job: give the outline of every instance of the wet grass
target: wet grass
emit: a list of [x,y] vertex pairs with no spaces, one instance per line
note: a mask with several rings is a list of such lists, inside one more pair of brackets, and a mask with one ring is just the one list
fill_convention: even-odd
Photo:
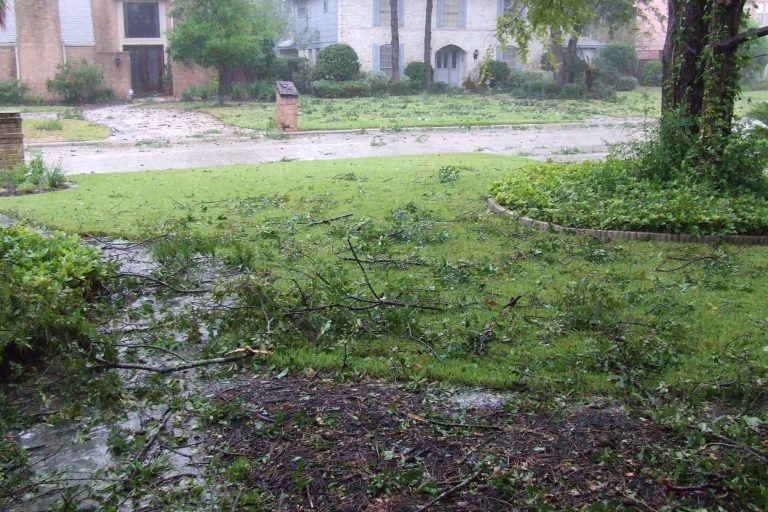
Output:
[[38,141],[49,140],[73,142],[83,141],[102,140],[110,136],[111,132],[107,128],[102,125],[83,120],[75,119],[25,119],[22,124],[25,140],[30,141]]
[[[274,275],[276,291],[290,295],[291,280],[314,275],[347,283],[361,294],[368,294],[362,273],[350,257],[348,238],[357,246],[361,258],[386,256],[398,261],[420,261],[425,265],[366,264],[372,285],[381,295],[446,306],[439,312],[394,307],[372,327],[363,322],[353,338],[330,335],[309,341],[297,335],[278,343],[269,361],[274,367],[344,369],[360,374],[502,388],[568,391],[577,395],[652,392],[730,399],[759,396],[768,371],[768,248],[633,242],[603,243],[589,238],[536,232],[520,227],[512,218],[488,214],[483,199],[489,183],[528,163],[520,158],[475,154],[283,163],[188,170],[72,177],[76,188],[38,196],[0,199],[0,211],[73,232],[102,234],[137,239],[165,233],[171,238],[155,249],[168,258],[190,249],[207,251],[256,276]],[[412,337],[392,327],[419,324],[421,335]],[[336,315],[321,332],[331,332],[350,318]],[[248,318],[224,344],[247,335]],[[503,309],[510,298],[521,296],[511,309]],[[310,223],[352,214],[320,225]]]

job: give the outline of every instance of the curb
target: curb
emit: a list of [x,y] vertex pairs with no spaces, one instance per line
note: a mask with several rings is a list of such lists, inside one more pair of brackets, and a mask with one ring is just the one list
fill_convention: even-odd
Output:
[[729,243],[739,245],[768,245],[768,235],[698,235],[645,232],[575,228],[571,228],[518,215],[497,203],[492,197],[487,197],[486,202],[493,213],[502,215],[506,214],[516,218],[522,225],[544,231],[552,231],[560,233],[567,233],[595,237],[603,240],[642,241],[689,243],[714,244],[719,243]]

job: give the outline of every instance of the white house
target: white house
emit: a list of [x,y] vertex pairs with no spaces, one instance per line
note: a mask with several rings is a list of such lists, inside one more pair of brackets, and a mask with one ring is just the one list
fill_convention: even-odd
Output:
[[[279,46],[281,51],[305,57],[314,65],[319,50],[333,43],[346,43],[357,51],[363,71],[389,73],[391,64],[390,0],[293,0],[293,35]],[[435,80],[459,86],[467,76],[478,77],[480,64],[487,51],[514,68],[523,67],[514,48],[502,49],[496,37],[497,18],[510,0],[435,0],[432,21],[432,65],[435,70]],[[424,60],[424,44],[426,0],[398,0],[400,48],[400,61],[403,69],[408,62]],[[529,53],[529,62],[537,64],[542,51],[539,43],[533,43]]]

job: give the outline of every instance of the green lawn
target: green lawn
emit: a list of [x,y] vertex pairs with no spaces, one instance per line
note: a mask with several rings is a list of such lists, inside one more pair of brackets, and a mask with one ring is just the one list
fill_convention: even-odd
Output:
[[[123,174],[73,176],[77,188],[32,196],[0,198],[0,211],[73,232],[142,239],[157,234],[169,235],[153,247],[159,258],[189,266],[195,252],[211,253],[246,271],[253,289],[230,291],[248,301],[268,292],[277,304],[309,294],[312,300],[338,300],[338,292],[373,299],[361,271],[350,258],[349,239],[360,256],[412,261],[420,265],[365,264],[374,289],[389,300],[439,306],[440,312],[398,306],[359,313],[337,310],[318,314],[292,334],[267,341],[276,352],[269,361],[276,367],[340,368],[344,364],[363,374],[507,388],[523,384],[540,391],[558,389],[579,395],[594,393],[622,394],[631,389],[724,397],[750,392],[768,368],[768,248],[639,243],[603,243],[589,238],[536,232],[520,227],[512,218],[488,214],[483,199],[491,182],[526,164],[523,159],[481,154],[284,163]],[[247,339],[259,344],[261,313],[217,320],[221,336],[211,342],[217,348],[239,346]],[[521,296],[516,308],[502,309],[512,296]],[[351,217],[311,226],[311,222],[347,215]]]
[[83,120],[73,119],[60,119],[56,120],[44,119],[27,119],[22,121],[22,127],[24,135],[26,141],[64,141],[71,142],[101,140],[105,139],[111,135],[110,130],[102,125]]

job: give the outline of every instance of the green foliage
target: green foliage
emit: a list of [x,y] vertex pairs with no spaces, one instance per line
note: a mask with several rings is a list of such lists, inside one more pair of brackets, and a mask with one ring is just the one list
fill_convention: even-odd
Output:
[[179,0],[174,2],[171,14],[174,19],[174,25],[168,36],[169,41],[168,52],[173,59],[183,62],[193,62],[205,67],[216,67],[219,71],[219,81],[223,71],[239,67],[244,67],[264,59],[269,59],[274,52],[269,42],[274,41],[284,25],[272,0]]
[[354,49],[346,44],[338,43],[327,46],[320,51],[318,55],[316,64],[312,70],[312,80],[317,81],[354,81],[359,77],[360,67],[358,56]]
[[197,90],[196,86],[188,86],[180,95],[181,101],[191,102],[197,100]]
[[60,131],[63,129],[63,125],[59,119],[44,119],[36,125],[37,130],[50,131]]
[[312,82],[312,91],[313,95],[319,98],[345,98],[364,97],[370,95],[370,88],[364,81],[341,81],[319,80]]
[[633,43],[616,41],[610,43],[600,51],[599,56],[600,58],[611,65],[623,75],[631,76],[636,73],[638,65],[638,59],[636,49]]
[[246,98],[246,91],[242,84],[234,83],[229,87],[230,96],[233,101],[238,101],[242,100]]
[[94,339],[96,332],[90,321],[94,312],[93,300],[101,284],[110,275],[110,267],[101,262],[98,251],[82,246],[78,238],[58,233],[45,237],[25,227],[0,228],[0,270],[4,278],[0,284],[0,322],[4,327],[0,332],[0,364],[4,365],[54,352],[74,353]]
[[425,64],[420,61],[414,61],[407,64],[404,70],[404,75],[410,80],[415,83],[419,84],[419,86],[423,85],[423,82],[425,74]]
[[392,96],[406,96],[420,94],[422,91],[423,85],[421,81],[417,82],[408,79],[390,83],[389,87],[389,91]]
[[480,79],[481,83],[490,86],[504,84],[508,81],[511,71],[506,62],[495,60],[490,60],[483,63],[480,73]]
[[50,190],[61,187],[65,183],[65,178],[60,164],[50,166],[45,163],[42,156],[42,153],[36,152],[28,164],[22,165],[13,170],[0,170],[0,186],[4,188],[14,190],[25,193],[43,190]]
[[563,87],[560,93],[560,97],[564,99],[570,99],[575,100],[584,98],[586,96],[587,92],[586,86],[582,83],[566,83]]
[[631,91],[636,89],[639,83],[635,77],[631,76],[623,76],[618,79],[615,87],[617,91]]
[[28,87],[25,83],[15,79],[11,79],[9,80],[0,80],[0,104],[16,104],[21,103],[24,99],[24,95],[27,93]]
[[103,100],[111,98],[112,94],[111,90],[103,88],[104,77],[103,73],[99,67],[83,59],[78,63],[70,61],[58,65],[56,74],[46,82],[46,86],[49,91],[61,97],[64,101],[76,103],[97,100]]
[[491,191],[497,201],[522,215],[571,227],[697,234],[768,234],[768,196],[739,189],[730,191],[718,191],[707,185],[691,183],[683,178],[670,181],[638,177],[632,170],[633,161],[614,160],[598,163],[568,164],[542,164],[528,168],[492,185]]
[[659,87],[662,85],[663,71],[663,65],[661,61],[657,60],[646,61],[643,67],[642,78],[642,85],[650,87]]
[[257,80],[250,85],[249,91],[252,98],[259,101],[275,101],[275,84],[270,80]]

